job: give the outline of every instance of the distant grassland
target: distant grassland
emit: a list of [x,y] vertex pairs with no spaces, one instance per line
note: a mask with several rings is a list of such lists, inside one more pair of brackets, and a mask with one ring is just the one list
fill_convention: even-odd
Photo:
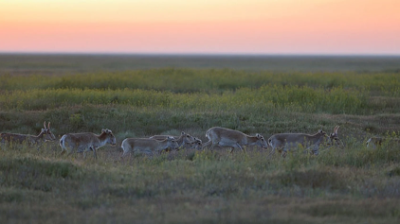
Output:
[[1,95],[0,100],[4,130],[24,130],[24,126],[37,121],[24,121],[22,125],[14,121],[16,113],[26,114],[30,111],[41,114],[42,119],[51,119],[55,125],[60,122],[61,133],[82,130],[96,131],[106,126],[122,133],[129,132],[145,134],[152,134],[173,129],[189,128],[198,130],[217,125],[233,128],[243,127],[255,132],[257,124],[262,125],[261,131],[303,131],[313,131],[321,124],[296,125],[286,130],[290,124],[276,127],[280,122],[287,122],[287,117],[297,118],[299,123],[307,123],[308,118],[299,114],[319,114],[372,115],[397,113],[400,108],[400,78],[398,74],[384,73],[299,73],[250,72],[225,69],[152,69],[152,70],[101,72],[85,74],[48,76],[44,75],[16,76],[8,74],[0,76]]
[[0,54],[0,73],[9,73],[26,75],[29,74],[69,74],[77,72],[138,70],[168,68],[218,69],[228,69],[252,71],[297,72],[342,72],[346,71],[359,72],[400,72],[400,56],[366,56],[358,55],[351,56],[339,55],[335,56],[311,55],[224,55],[146,55],[90,54]]
[[393,96],[400,96],[400,85],[397,73],[379,72],[370,73],[348,72],[316,72],[312,73],[298,72],[245,71],[226,69],[180,69],[168,68],[166,69],[157,69],[130,71],[96,72],[83,73],[75,72],[77,74],[47,76],[39,74],[24,76],[15,75],[11,73],[6,73],[0,76],[0,86],[2,90],[58,89],[98,89],[102,90],[135,89],[166,91],[177,93],[206,92],[219,92],[227,90],[236,90],[240,88],[250,88],[252,89],[267,85],[306,87],[327,89],[341,87],[348,89],[371,91],[372,93],[376,92],[380,95]]

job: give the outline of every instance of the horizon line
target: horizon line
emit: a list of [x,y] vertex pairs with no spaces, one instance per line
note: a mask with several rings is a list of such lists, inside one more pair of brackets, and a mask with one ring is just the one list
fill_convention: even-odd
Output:
[[32,52],[28,51],[24,52],[15,51],[17,52],[5,51],[0,51],[0,55],[105,55],[103,56],[111,55],[134,56],[345,56],[368,57],[374,56],[377,57],[400,57],[400,53],[396,54],[390,53],[382,54],[384,53],[250,53],[240,52],[234,53],[196,52],[184,52],[186,53],[178,52],[61,52]]

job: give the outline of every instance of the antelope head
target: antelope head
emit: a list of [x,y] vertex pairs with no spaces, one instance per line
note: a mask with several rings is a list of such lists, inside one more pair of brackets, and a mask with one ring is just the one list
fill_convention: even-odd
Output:
[[202,140],[196,137],[194,137],[194,142],[192,143],[192,147],[197,150],[201,150],[202,148]]
[[51,133],[50,126],[50,122],[48,122],[47,128],[46,126],[46,121],[44,121],[44,128],[41,129],[41,134],[47,134],[51,140],[55,140],[56,138],[52,132]]
[[257,143],[258,142],[257,144],[261,147],[265,149],[269,148],[268,147],[268,144],[264,137],[260,134],[256,133],[256,138],[258,139]]
[[171,151],[177,149],[179,149],[179,146],[177,142],[174,137],[168,136],[166,140],[165,140],[167,143],[167,151]]
[[102,133],[104,133],[107,137],[106,136],[107,140],[107,143],[112,145],[116,145],[116,137],[115,137],[110,129],[102,129]]
[[338,132],[339,126],[335,126],[334,131],[333,129],[333,133],[330,134],[328,140],[328,145],[333,145],[335,140],[336,144],[339,144],[339,141],[343,147],[344,146],[342,141],[340,140],[338,136]]
[[183,131],[181,132],[181,136],[183,136],[183,140],[186,144],[190,144],[194,142],[195,141],[193,137],[192,136],[188,134]]

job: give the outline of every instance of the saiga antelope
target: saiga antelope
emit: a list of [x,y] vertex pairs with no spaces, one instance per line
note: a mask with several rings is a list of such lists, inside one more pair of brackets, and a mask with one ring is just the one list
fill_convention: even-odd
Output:
[[193,139],[195,138],[190,135],[182,131],[180,136],[159,135],[155,135],[148,138],[150,139],[161,140],[164,140],[168,138],[169,137],[173,137],[177,142],[179,146],[179,148],[186,148],[191,147],[193,142],[196,141]]
[[10,142],[21,144],[24,142],[26,142],[32,145],[37,145],[38,147],[37,149],[39,150],[39,145],[43,142],[45,141],[45,136],[49,136],[47,137],[51,139],[49,140],[54,140],[56,139],[53,133],[51,132],[50,127],[50,122],[48,122],[47,128],[46,125],[46,121],[44,121],[44,128],[42,128],[40,133],[36,136],[32,135],[13,133],[0,133],[0,142],[4,144],[5,143],[12,143]]
[[258,134],[254,136],[250,136],[243,133],[239,131],[226,128],[218,127],[215,127],[208,129],[205,136],[210,140],[203,144],[203,148],[211,146],[212,149],[217,146],[226,147],[231,147],[231,154],[235,148],[243,150],[243,146],[257,146],[263,148],[267,148],[268,146],[266,141],[262,135]]
[[370,145],[374,148],[381,147],[383,145],[387,145],[385,144],[391,145],[395,144],[400,145],[400,139],[396,138],[388,138],[376,137],[372,137],[367,140],[367,147],[370,147]]
[[131,153],[143,153],[148,155],[152,155],[156,153],[159,154],[164,151],[168,149],[173,150],[173,149],[177,149],[179,146],[177,142],[174,138],[169,136],[165,139],[160,141],[154,139],[144,138],[125,138],[121,144],[121,148],[123,149],[123,153],[121,156],[122,159],[126,154]]
[[269,155],[273,154],[277,148],[283,150],[282,154],[285,158],[287,152],[292,148],[296,148],[300,145],[305,148],[311,148],[313,154],[318,155],[319,153],[319,146],[323,141],[325,137],[328,137],[325,131],[319,130],[318,132],[312,135],[303,133],[285,133],[275,134],[271,136],[268,140],[268,144],[272,149]]
[[100,135],[88,132],[84,133],[69,133],[62,136],[60,140],[60,145],[62,149],[61,155],[67,151],[67,148],[71,148],[68,156],[76,151],[77,152],[83,152],[84,158],[86,157],[86,151],[92,150],[95,158],[97,159],[96,150],[103,146],[107,144],[116,145],[116,138],[113,134],[111,130],[107,129],[103,129]]

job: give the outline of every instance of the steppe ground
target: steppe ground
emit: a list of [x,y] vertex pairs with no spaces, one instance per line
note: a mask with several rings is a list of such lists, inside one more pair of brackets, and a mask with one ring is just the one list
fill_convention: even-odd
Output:
[[[400,223],[400,146],[386,142],[380,147],[366,147],[365,141],[372,136],[400,138],[400,57],[374,56],[256,56],[158,55],[67,55],[1,54],[0,59],[0,132],[11,132],[38,135],[45,121],[51,121],[51,131],[59,138],[67,132],[100,132],[102,128],[110,128],[117,138],[117,146],[108,145],[98,150],[98,160],[89,152],[84,160],[81,154],[61,155],[58,141],[42,143],[39,147],[26,144],[0,145],[0,223],[258,223]],[[320,129],[330,133],[337,124],[343,146],[322,145],[318,157],[302,153],[302,149],[294,150],[284,159],[277,153],[268,158],[269,149],[250,149],[229,153],[227,149],[209,150],[185,150],[148,157],[138,154],[121,159],[120,141],[128,137],[147,137],[157,134],[179,135],[182,130],[207,142],[204,135],[207,129],[214,126],[221,126],[239,130],[251,135],[259,133],[268,138],[275,133],[288,132],[314,133]]]

